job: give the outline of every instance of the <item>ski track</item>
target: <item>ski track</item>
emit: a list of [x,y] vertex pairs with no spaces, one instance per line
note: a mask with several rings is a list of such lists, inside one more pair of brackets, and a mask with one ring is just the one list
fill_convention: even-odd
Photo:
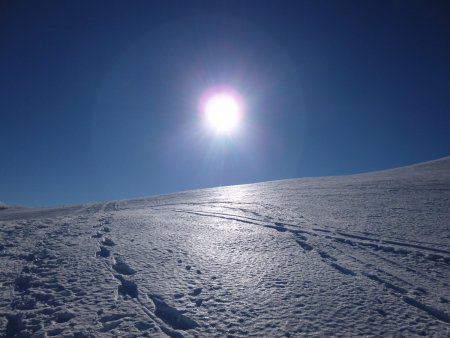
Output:
[[[288,231],[294,234],[296,241],[303,250],[307,252],[315,250],[322,257],[324,262],[343,274],[356,277],[357,273],[335,262],[338,260],[324,251],[315,248],[315,246],[308,244],[307,238],[301,233],[320,238],[321,245],[328,240],[353,246],[358,246],[362,251],[357,253],[357,257],[363,254],[367,246],[376,251],[380,251],[396,253],[402,255],[416,255],[430,258],[432,260],[439,260],[450,267],[450,251],[446,250],[431,248],[420,245],[384,240],[339,232],[332,232],[328,230],[319,229],[303,230],[293,230],[285,227],[297,228],[297,226],[276,222],[272,225],[262,224],[263,221],[247,217],[242,217],[238,218],[230,214],[210,212],[210,213],[190,211],[186,210],[182,211],[174,209],[170,211],[189,213],[201,216],[214,217],[267,227],[283,232]],[[358,269],[362,275],[379,284],[389,291],[393,291],[397,294],[403,295],[409,293],[422,296],[429,294],[425,287],[410,284],[402,280],[398,277],[380,269],[377,269],[378,274],[388,275],[399,282],[405,284],[409,284],[410,292],[402,287],[384,280],[376,275],[364,272],[364,267],[360,266]],[[403,297],[406,303],[423,311],[439,320],[450,323],[450,316],[445,312],[427,305],[413,298]],[[411,269],[396,262],[380,256],[381,259],[390,264],[388,270],[395,270],[402,269],[401,273],[410,272]],[[351,258],[360,264],[368,267],[367,260],[361,259],[348,254],[342,250],[336,249],[346,258]],[[424,285],[437,281],[422,273],[413,270],[414,275],[420,275],[424,280]],[[385,243],[387,245],[377,244],[367,245],[367,242]],[[416,252],[407,251],[402,247],[416,249]],[[445,256],[434,254],[435,252],[442,254],[446,254]],[[369,255],[375,255],[377,254],[369,251]],[[353,242],[344,238],[352,238]],[[323,232],[329,234],[324,237]],[[391,243],[394,246],[386,246]]]
[[[296,189],[288,182],[222,188],[128,201],[117,201],[58,209],[34,210],[0,215],[0,335],[7,337],[112,337],[117,336],[154,337],[161,336],[178,337],[303,336],[313,335],[352,336],[357,335],[450,336],[450,256],[448,212],[450,193],[448,176],[417,179],[418,168],[400,176],[394,171],[369,176],[359,175],[334,181],[330,178],[300,182]],[[380,198],[362,209],[360,216],[351,204],[348,211],[334,207],[337,203],[355,203],[365,188],[372,197],[378,193]],[[398,213],[405,212],[403,222],[419,233],[403,233],[393,223],[399,224]],[[355,219],[371,225],[349,225]],[[392,196],[393,206],[384,201],[385,195]],[[428,228],[434,224],[438,229],[434,236]],[[424,190],[422,198],[409,193]],[[351,188],[348,196],[337,193]],[[389,210],[390,216],[383,218],[384,210]],[[450,159],[444,162],[450,169]]]

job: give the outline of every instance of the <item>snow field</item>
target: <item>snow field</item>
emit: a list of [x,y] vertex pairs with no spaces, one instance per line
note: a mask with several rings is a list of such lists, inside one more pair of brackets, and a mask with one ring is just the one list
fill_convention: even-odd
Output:
[[0,334],[6,337],[105,337],[116,336],[139,337],[206,337],[379,336],[450,336],[450,157],[422,164],[388,171],[343,177],[291,180],[201,190],[140,199],[49,209],[22,209],[10,208],[0,211]]

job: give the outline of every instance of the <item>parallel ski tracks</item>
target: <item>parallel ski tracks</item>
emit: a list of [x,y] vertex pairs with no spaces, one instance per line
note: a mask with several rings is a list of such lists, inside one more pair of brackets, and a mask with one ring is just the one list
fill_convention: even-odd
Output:
[[[408,266],[419,260],[431,260],[444,269],[450,266],[450,250],[443,248],[439,244],[413,241],[406,241],[391,237],[390,239],[371,233],[367,233],[343,231],[335,227],[322,227],[303,217],[295,224],[267,217],[246,208],[225,206],[221,204],[216,207],[222,210],[205,210],[206,208],[213,209],[215,205],[208,203],[208,205],[199,203],[193,209],[191,205],[176,204],[152,207],[157,210],[189,214],[204,217],[210,217],[270,228],[280,232],[288,232],[292,233],[301,250],[308,254],[313,252],[317,253],[322,261],[339,272],[353,278],[365,278],[370,283],[374,283],[406,305],[422,311],[440,321],[450,323],[446,298],[433,294],[433,290],[426,290],[428,282],[441,283],[426,271],[420,271],[420,266]],[[350,254],[348,249],[344,250],[344,246],[351,246],[354,254]],[[433,305],[440,302],[445,311]],[[241,214],[223,212],[225,208]],[[409,264],[401,263],[408,257]],[[384,269],[377,267],[384,265]]]

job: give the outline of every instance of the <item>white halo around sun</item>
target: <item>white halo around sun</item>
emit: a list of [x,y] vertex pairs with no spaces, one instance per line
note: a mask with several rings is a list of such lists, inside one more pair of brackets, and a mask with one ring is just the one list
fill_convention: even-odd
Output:
[[218,134],[230,134],[238,128],[241,121],[243,112],[242,101],[238,94],[229,90],[216,90],[207,93],[202,101],[202,114],[207,125],[210,128]]

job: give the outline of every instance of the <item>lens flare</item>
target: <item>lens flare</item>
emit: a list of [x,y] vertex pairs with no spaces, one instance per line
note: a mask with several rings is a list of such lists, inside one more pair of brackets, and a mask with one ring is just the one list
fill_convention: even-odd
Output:
[[241,120],[243,111],[242,106],[242,101],[239,95],[231,89],[220,87],[220,88],[207,91],[201,100],[201,111],[203,119],[208,127],[219,134],[229,134],[238,128]]

